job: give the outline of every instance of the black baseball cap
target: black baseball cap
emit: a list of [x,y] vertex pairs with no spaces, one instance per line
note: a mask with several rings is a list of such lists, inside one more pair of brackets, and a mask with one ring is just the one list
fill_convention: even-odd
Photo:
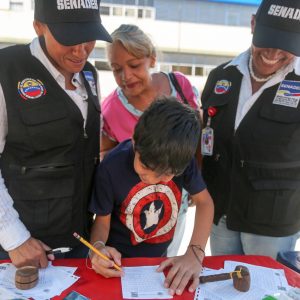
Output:
[[100,0],[35,0],[34,19],[46,24],[56,40],[63,45],[68,46],[80,44],[86,42],[97,40],[101,40],[109,42],[113,42],[109,34],[103,26],[101,22],[100,13]]
[[252,43],[254,46],[262,48],[271,48],[280,49],[291,53],[297,56],[300,56],[300,0],[263,0],[256,14],[256,20]]

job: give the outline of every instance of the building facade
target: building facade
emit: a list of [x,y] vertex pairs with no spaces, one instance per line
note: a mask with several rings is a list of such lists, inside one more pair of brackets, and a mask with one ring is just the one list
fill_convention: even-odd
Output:
[[[195,86],[201,91],[210,70],[221,63],[229,60],[239,53],[247,49],[251,42],[250,20],[252,14],[256,12],[261,0],[101,0],[101,16],[104,26],[111,32],[123,23],[136,24],[146,32],[154,42],[158,51],[158,58],[156,70],[168,72],[178,70],[186,74]],[[0,0],[0,48],[17,43],[28,43],[35,35],[32,25],[34,0]],[[100,73],[100,80],[102,95],[106,96],[116,85],[108,66],[105,51],[106,44],[99,40],[91,57],[91,62],[96,66]]]

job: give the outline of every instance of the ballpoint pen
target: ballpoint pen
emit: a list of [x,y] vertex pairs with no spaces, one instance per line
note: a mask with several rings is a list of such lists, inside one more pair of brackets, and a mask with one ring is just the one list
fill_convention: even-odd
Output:
[[53,254],[53,255],[57,254],[64,253],[68,252],[72,250],[72,248],[68,247],[59,247],[61,248],[50,249],[52,250],[47,250],[46,252],[47,256],[49,254]]

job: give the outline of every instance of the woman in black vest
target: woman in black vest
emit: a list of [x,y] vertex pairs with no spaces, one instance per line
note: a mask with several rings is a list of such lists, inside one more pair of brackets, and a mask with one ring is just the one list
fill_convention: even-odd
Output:
[[279,251],[294,250],[300,226],[300,67],[296,63],[295,56],[300,56],[300,0],[263,0],[251,23],[253,35],[252,47],[231,61],[220,66],[211,72],[202,95],[204,114],[204,121],[207,126],[204,130],[202,136],[203,174],[215,204],[214,224],[211,236],[211,249],[213,255],[228,254],[260,254],[275,257]]
[[93,66],[87,62],[88,56],[94,48],[96,40],[112,41],[109,35],[101,23],[99,13],[100,1],[79,1],[75,2],[40,0],[36,0],[34,28],[38,36],[28,45],[8,47],[0,51],[0,120],[0,151],[1,155],[0,166],[0,243],[3,248],[0,257],[5,258],[8,254],[16,266],[33,265],[44,267],[48,264],[45,250],[52,248],[66,246],[73,248],[68,257],[83,257],[86,251],[72,235],[74,231],[84,235],[88,234],[91,223],[91,217],[88,213],[87,208],[94,169],[99,157],[100,116],[99,89],[97,82],[97,73]]

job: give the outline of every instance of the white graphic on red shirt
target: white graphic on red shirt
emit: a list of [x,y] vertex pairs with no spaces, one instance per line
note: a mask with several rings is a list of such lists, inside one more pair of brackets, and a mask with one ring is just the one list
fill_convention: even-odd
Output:
[[149,210],[145,210],[144,212],[146,216],[146,224],[144,228],[145,229],[146,229],[154,225],[157,225],[159,221],[159,216],[163,206],[159,207],[161,208],[157,210],[156,211],[154,202],[152,202],[150,206]]
[[152,243],[161,243],[171,240],[174,234],[175,227],[181,202],[181,192],[177,186],[173,181],[165,183],[161,183],[154,185],[148,185],[142,182],[133,187],[126,198],[121,205],[120,216],[121,221],[131,232],[131,241],[133,245],[143,242]]

